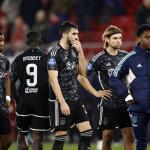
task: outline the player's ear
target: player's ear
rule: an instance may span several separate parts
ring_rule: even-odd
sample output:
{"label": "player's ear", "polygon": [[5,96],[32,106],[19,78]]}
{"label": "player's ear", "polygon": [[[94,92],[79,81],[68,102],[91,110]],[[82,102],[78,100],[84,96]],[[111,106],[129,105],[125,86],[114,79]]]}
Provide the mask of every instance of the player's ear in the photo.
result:
{"label": "player's ear", "polygon": [[107,37],[105,39],[106,42],[109,42],[110,39]]}

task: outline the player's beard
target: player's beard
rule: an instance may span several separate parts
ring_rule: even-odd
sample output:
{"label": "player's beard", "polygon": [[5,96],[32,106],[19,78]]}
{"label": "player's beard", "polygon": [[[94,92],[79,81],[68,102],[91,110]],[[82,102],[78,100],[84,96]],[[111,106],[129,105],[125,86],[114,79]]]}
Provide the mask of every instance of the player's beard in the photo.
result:
{"label": "player's beard", "polygon": [[116,50],[121,48],[121,46],[117,46],[109,45],[115,52]]}
{"label": "player's beard", "polygon": [[72,46],[71,41],[68,37],[67,39],[67,43],[69,46],[70,48]]}

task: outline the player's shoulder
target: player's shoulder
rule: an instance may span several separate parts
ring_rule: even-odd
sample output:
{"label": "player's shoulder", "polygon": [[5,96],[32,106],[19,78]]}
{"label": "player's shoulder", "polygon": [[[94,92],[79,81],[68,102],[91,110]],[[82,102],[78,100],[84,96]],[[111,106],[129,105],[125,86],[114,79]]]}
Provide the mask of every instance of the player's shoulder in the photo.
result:
{"label": "player's shoulder", "polygon": [[95,62],[102,57],[103,57],[106,52],[103,50],[101,51],[95,55],[92,59],[93,62]]}
{"label": "player's shoulder", "polygon": [[6,61],[8,61],[8,59],[4,54],[0,54],[1,58],[2,59]]}
{"label": "player's shoulder", "polygon": [[55,57],[60,51],[60,46],[58,44],[56,45],[51,49],[50,50],[48,54],[49,55],[53,57]]}
{"label": "player's shoulder", "polygon": [[22,52],[21,53],[16,55],[14,61],[12,62],[18,61],[23,57],[24,51]]}

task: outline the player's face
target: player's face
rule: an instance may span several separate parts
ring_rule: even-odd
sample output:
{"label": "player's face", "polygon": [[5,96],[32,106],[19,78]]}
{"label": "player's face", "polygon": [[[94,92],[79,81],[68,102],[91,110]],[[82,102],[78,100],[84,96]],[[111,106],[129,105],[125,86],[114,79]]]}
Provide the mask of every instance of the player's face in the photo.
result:
{"label": "player's face", "polygon": [[113,48],[114,49],[120,49],[120,48],[122,44],[122,34],[120,33],[116,34],[115,34],[111,36],[111,37],[107,39],[108,45],[108,46]]}
{"label": "player's face", "polygon": [[140,43],[143,48],[147,48],[150,49],[150,30],[146,31],[145,31],[141,34],[140,39]]}
{"label": "player's face", "polygon": [[4,47],[4,35],[0,35],[0,51],[3,51]]}
{"label": "player's face", "polygon": [[78,40],[79,40],[78,33],[79,35],[79,33],[78,29],[74,28],[72,28],[71,28],[69,33],[68,31],[68,35],[67,38],[68,44],[71,44],[71,41]]}

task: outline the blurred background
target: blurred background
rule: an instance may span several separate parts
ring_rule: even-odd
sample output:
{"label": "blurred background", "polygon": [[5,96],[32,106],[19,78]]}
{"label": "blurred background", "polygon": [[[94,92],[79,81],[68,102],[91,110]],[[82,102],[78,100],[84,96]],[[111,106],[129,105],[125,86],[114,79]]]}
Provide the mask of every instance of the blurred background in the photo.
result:
{"label": "blurred background", "polygon": [[[75,23],[79,26],[79,34],[80,38],[87,61],[95,54],[102,50],[103,46],[101,37],[103,32],[105,28],[111,24],[117,26],[123,30],[123,49],[130,51],[135,43],[136,41],[135,31],[140,24],[146,23],[150,23],[150,0],[135,0],[137,1],[129,0],[0,0],[0,30],[5,36],[5,49],[4,53],[8,58],[12,62],[15,57],[22,52],[25,47],[25,36],[28,31],[33,29],[39,31],[42,36],[43,45],[42,46],[47,53],[55,43],[56,44],[59,39],[58,30],[60,25],[63,21],[68,20]],[[14,141],[16,140],[15,115],[14,110],[14,104],[13,102],[10,108],[11,119],[12,133]],[[95,110],[89,107],[89,112],[91,116]],[[70,135],[72,135],[70,139],[71,142],[75,140],[74,136],[71,131]],[[115,136],[119,140],[119,136]],[[49,133],[48,136],[49,139]]]}

